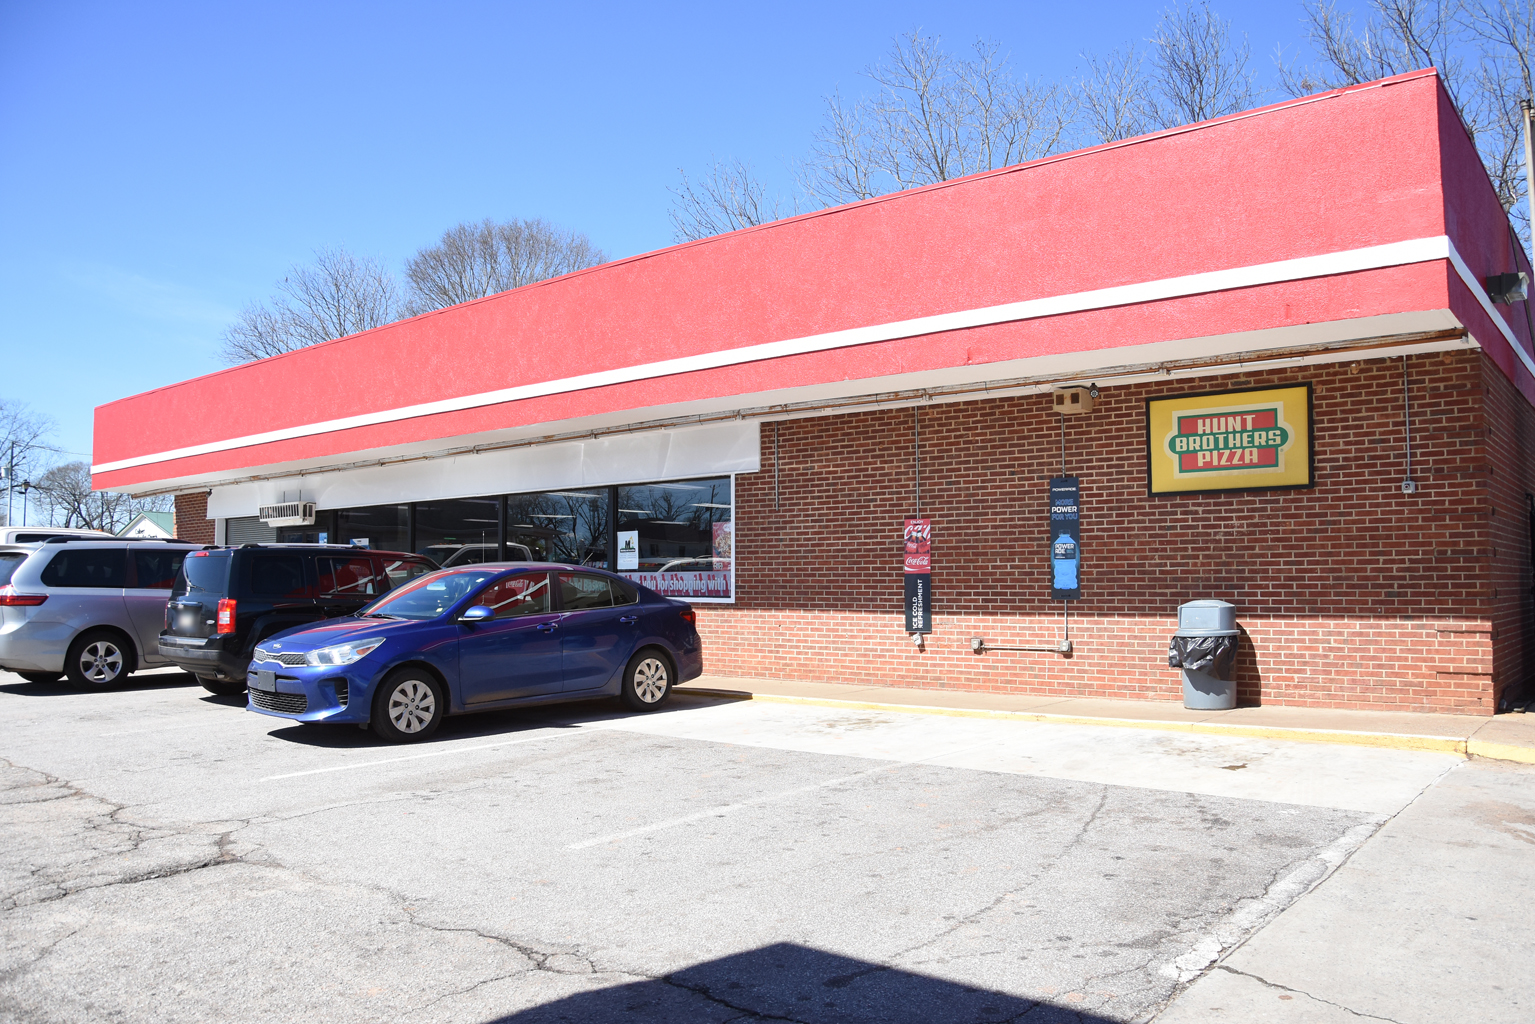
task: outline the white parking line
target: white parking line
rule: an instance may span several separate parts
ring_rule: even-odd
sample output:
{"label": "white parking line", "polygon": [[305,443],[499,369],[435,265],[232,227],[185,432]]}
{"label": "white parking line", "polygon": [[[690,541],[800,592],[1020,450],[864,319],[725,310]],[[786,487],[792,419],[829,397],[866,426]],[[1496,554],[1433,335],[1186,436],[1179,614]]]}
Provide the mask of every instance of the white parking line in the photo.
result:
{"label": "white parking line", "polygon": [[575,851],[615,842],[713,817],[720,817],[738,810],[773,802],[816,790],[837,785],[870,775],[918,763],[913,761],[903,761],[881,765],[867,770],[772,794],[768,794],[731,804],[721,805],[683,816],[662,821],[602,837],[568,845],[567,850]]}
{"label": "white parking line", "polygon": [[259,782],[276,781],[327,773],[381,766],[429,758],[493,749],[554,738],[562,735],[581,734],[604,731],[600,728],[578,727],[574,730],[560,730],[522,738],[468,747],[456,747],[393,758],[346,764],[264,777]]}

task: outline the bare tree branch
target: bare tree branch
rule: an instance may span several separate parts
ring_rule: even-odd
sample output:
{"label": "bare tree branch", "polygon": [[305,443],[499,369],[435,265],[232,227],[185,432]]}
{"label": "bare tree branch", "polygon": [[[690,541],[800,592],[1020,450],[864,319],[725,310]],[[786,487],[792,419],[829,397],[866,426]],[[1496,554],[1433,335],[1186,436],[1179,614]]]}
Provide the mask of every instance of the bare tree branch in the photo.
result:
{"label": "bare tree branch", "polygon": [[[25,403],[10,399],[0,398],[0,470],[0,490],[8,494],[12,488],[38,472],[50,450],[43,442],[55,429],[54,421],[47,416],[34,412]],[[7,509],[0,503],[0,524],[6,521]]]}
{"label": "bare tree branch", "polygon": [[847,103],[838,93],[827,98],[827,119],[812,141],[812,156],[801,170],[801,187],[824,204],[834,205],[992,169],[1047,155],[1060,147],[1071,121],[1071,95],[1057,86],[1015,81],[996,43],[977,41],[971,57],[958,58],[942,50],[939,39],[913,32],[896,40],[887,59],[863,72],[879,88],[871,95]]}
{"label": "bare tree branch", "polygon": [[488,218],[479,223],[462,223],[446,231],[436,245],[423,248],[406,262],[406,274],[411,294],[405,312],[414,315],[481,298],[603,263],[606,256],[582,233],[563,230],[541,219],[495,222]]}
{"label": "bare tree branch", "polygon": [[1204,121],[1251,108],[1258,103],[1259,94],[1250,65],[1250,48],[1245,36],[1238,40],[1232,36],[1230,23],[1212,11],[1207,1],[1165,11],[1151,42],[1150,61],[1161,98],[1154,105],[1160,128]]}
{"label": "bare tree branch", "polygon": [[125,527],[143,511],[169,511],[173,506],[173,499],[168,494],[143,499],[116,493],[92,491],[89,467],[85,462],[75,461],[54,466],[33,481],[33,499],[36,515],[28,517],[35,522],[40,520],[56,526],[96,529],[114,533]]}
{"label": "bare tree branch", "polygon": [[1157,128],[1158,122],[1150,84],[1144,76],[1144,59],[1132,45],[1122,50],[1114,50],[1100,58],[1086,53],[1081,55],[1088,74],[1075,82],[1078,97],[1078,124],[1089,145],[1118,141],[1149,133]]}
{"label": "bare tree branch", "polygon": [[674,228],[674,239],[679,242],[690,241],[782,219],[800,213],[798,201],[767,195],[765,188],[743,161],[737,159],[728,161],[715,160],[708,174],[695,181],[689,178],[685,170],[679,169],[680,185],[669,190],[674,196],[669,216]]}
{"label": "bare tree branch", "polygon": [[1468,0],[1461,9],[1461,19],[1480,50],[1477,68],[1471,79],[1473,87],[1465,90],[1477,96],[1479,130],[1476,135],[1477,146],[1504,207],[1508,210],[1525,245],[1529,244],[1531,226],[1527,199],[1527,182],[1524,161],[1522,101],[1535,97],[1535,81],[1532,77],[1532,50],[1535,46],[1535,5],[1527,0]]}
{"label": "bare tree branch", "polygon": [[396,319],[400,313],[397,285],[381,261],[357,257],[340,249],[318,250],[314,264],[294,267],[278,287],[279,294],[267,304],[249,304],[225,333],[221,357],[230,365],[267,357],[381,326]]}

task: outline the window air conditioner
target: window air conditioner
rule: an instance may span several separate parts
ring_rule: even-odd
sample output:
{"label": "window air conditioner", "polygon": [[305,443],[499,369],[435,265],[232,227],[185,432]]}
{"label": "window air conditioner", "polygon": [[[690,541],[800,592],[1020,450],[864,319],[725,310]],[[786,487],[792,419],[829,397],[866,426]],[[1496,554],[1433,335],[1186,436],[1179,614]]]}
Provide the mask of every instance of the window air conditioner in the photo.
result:
{"label": "window air conditioner", "polygon": [[290,502],[280,504],[260,506],[258,512],[258,518],[271,527],[306,526],[315,524],[316,507],[314,502]]}

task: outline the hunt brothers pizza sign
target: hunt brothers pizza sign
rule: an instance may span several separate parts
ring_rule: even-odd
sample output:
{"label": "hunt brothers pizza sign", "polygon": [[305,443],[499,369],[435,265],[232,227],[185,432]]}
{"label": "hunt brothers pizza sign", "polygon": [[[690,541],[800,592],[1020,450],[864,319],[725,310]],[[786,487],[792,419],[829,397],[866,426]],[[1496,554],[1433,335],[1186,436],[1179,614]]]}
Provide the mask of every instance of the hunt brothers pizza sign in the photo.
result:
{"label": "hunt brothers pizza sign", "polygon": [[1147,400],[1148,490],[1153,494],[1308,487],[1312,485],[1311,388],[1308,384],[1289,387],[1222,392]]}

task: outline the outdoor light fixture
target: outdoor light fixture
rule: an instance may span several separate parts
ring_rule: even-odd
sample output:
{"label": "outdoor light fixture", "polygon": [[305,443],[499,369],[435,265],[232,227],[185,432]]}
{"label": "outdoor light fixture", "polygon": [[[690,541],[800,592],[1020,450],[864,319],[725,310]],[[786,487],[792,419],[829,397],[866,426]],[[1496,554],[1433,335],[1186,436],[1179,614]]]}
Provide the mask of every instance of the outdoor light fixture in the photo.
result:
{"label": "outdoor light fixture", "polygon": [[1529,275],[1522,272],[1513,272],[1489,276],[1484,281],[1490,300],[1495,304],[1508,304],[1526,299],[1528,294]]}

